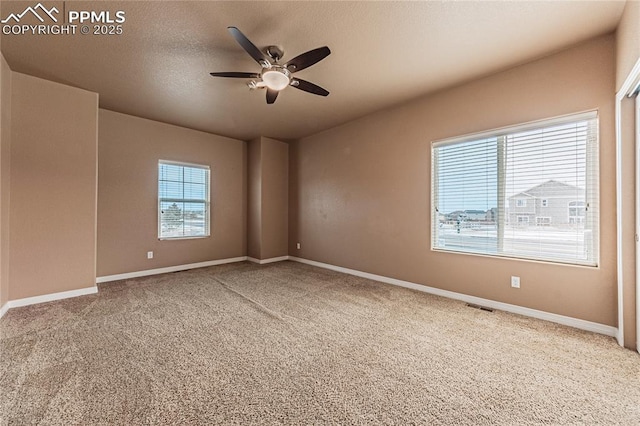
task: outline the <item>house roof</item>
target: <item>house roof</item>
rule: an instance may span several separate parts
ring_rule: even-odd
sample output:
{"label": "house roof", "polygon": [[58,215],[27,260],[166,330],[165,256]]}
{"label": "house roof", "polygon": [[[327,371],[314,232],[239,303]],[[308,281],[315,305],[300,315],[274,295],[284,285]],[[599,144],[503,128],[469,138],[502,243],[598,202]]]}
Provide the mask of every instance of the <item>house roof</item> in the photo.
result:
{"label": "house roof", "polygon": [[583,191],[583,189],[576,186],[553,180],[549,180],[524,191],[509,197],[509,199],[526,197],[541,198],[552,198],[561,197],[563,198],[575,194],[580,195]]}
{"label": "house roof", "polygon": [[527,193],[528,192],[521,192],[519,193],[514,195],[508,198],[521,198],[526,197],[531,198],[535,198],[535,196]]}

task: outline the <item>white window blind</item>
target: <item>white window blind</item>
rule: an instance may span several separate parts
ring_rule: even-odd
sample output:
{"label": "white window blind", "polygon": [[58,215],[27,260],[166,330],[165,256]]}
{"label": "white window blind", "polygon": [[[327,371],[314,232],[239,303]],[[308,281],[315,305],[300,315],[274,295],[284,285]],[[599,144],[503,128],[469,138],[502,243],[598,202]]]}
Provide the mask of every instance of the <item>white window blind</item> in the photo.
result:
{"label": "white window blind", "polygon": [[598,121],[596,111],[558,118],[432,143],[432,249],[540,260],[574,264],[596,266],[598,262],[599,233],[598,172]]}
{"label": "white window blind", "polygon": [[163,239],[204,237],[210,235],[210,214],[209,189],[210,171],[208,166],[179,163],[167,161],[159,161],[158,172],[158,238]]}

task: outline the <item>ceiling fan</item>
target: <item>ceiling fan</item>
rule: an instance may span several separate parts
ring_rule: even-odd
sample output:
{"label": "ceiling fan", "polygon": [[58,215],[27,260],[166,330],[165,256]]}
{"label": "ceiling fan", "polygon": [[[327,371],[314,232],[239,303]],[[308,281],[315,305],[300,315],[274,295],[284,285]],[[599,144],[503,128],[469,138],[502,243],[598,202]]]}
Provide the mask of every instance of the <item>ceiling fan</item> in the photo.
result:
{"label": "ceiling fan", "polygon": [[213,72],[209,74],[215,77],[246,78],[259,80],[253,80],[248,83],[250,89],[266,88],[266,99],[268,104],[274,103],[280,91],[289,86],[317,95],[324,96],[330,95],[328,91],[321,87],[312,83],[293,76],[293,74],[311,66],[328,56],[331,52],[327,46],[317,48],[297,56],[283,64],[278,63],[284,52],[276,46],[268,46],[265,51],[266,55],[255,46],[237,27],[229,26],[228,30],[235,39],[242,47],[262,68],[261,73],[235,72]]}

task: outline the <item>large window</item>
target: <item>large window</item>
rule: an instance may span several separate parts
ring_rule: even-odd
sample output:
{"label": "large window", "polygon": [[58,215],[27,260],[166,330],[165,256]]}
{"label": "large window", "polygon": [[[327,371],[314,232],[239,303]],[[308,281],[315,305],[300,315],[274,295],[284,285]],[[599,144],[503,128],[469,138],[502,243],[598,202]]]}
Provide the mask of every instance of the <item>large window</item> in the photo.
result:
{"label": "large window", "polygon": [[[598,263],[599,214],[598,209],[598,123],[596,111],[511,127],[481,134],[439,141],[432,143],[432,249],[503,256],[594,266]],[[484,211],[485,215],[468,213]]]}
{"label": "large window", "polygon": [[158,204],[159,214],[158,237],[162,239],[185,238],[193,238],[209,236],[210,221],[209,204],[209,178],[210,172],[208,166],[179,163],[167,161],[160,161],[158,168]]}

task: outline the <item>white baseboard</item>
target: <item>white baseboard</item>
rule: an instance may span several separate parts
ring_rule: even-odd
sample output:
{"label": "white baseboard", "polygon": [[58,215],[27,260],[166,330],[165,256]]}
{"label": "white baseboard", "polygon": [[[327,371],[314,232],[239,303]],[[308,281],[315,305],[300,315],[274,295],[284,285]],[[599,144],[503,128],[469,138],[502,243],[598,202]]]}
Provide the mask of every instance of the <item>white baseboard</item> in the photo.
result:
{"label": "white baseboard", "polygon": [[13,300],[8,301],[2,309],[2,314],[11,308],[21,307],[36,304],[53,301],[97,293],[99,289],[95,286],[80,289],[54,293],[31,297]]}
{"label": "white baseboard", "polygon": [[168,273],[192,269],[231,263],[249,260],[246,255],[239,257],[215,260],[189,264],[179,265],[161,268],[112,275],[99,277],[96,278],[96,283],[103,283],[113,281],[160,274]]}
{"label": "white baseboard", "polygon": [[[561,315],[496,301],[463,294],[388,277],[292,256],[285,256],[261,260],[244,256],[239,257],[182,265],[101,277],[97,278],[95,282],[99,283],[192,269],[248,260],[256,263],[263,264],[289,260],[348,274],[389,284],[395,285],[465,302],[548,321],[617,338],[619,332],[617,328],[602,324]],[[24,306],[85,295],[98,293],[97,286],[33,297],[9,301],[0,308],[0,318],[11,308]]]}
{"label": "white baseboard", "polygon": [[247,257],[247,260],[254,263],[261,264],[265,264],[283,261],[289,260],[291,256],[279,256],[281,257],[277,257],[265,259],[258,259],[251,257]]}
{"label": "white baseboard", "polygon": [[487,307],[556,323],[617,338],[618,333],[618,329],[607,325],[538,310],[477,297],[396,279],[360,271],[292,256],[289,256],[289,260],[307,264],[356,276],[412,289],[444,297]]}
{"label": "white baseboard", "polygon": [[616,331],[614,337],[616,338],[617,342],[620,346],[624,347],[624,332],[622,329],[618,328],[616,328]]}

